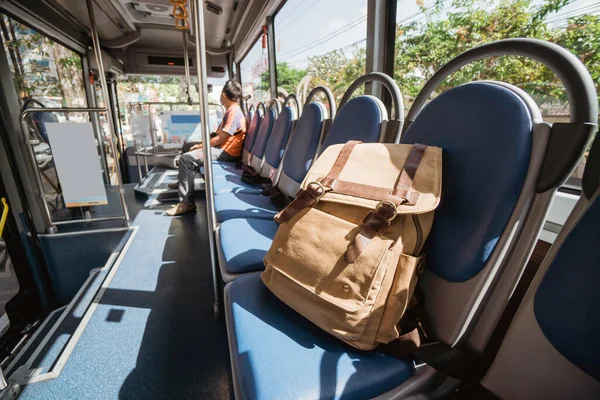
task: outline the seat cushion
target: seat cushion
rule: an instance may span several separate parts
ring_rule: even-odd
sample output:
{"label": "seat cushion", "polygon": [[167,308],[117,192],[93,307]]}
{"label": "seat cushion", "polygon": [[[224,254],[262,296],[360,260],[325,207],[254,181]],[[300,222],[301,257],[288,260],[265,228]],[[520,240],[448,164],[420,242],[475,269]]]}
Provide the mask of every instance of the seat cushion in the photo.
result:
{"label": "seat cushion", "polygon": [[264,270],[263,260],[268,250],[277,231],[278,226],[273,219],[258,219],[250,218],[248,219],[230,219],[223,222],[219,228],[219,241],[218,245],[221,251],[223,267],[226,272],[230,274],[240,274]]}
{"label": "seat cushion", "polygon": [[243,169],[236,169],[236,162],[217,161],[213,161],[212,168],[213,177],[217,177],[229,175],[234,175],[241,176],[243,172]]}
{"label": "seat cushion", "polygon": [[244,193],[223,193],[215,197],[214,203],[217,221],[220,222],[235,218],[251,218],[272,219],[278,211],[268,196]]}
{"label": "seat cushion", "polygon": [[264,286],[258,273],[243,275],[227,286],[225,298],[228,330],[236,396],[245,399],[365,399],[382,394],[400,385],[412,375],[414,368],[413,360],[401,360],[374,352],[367,352],[354,349],[324,332],[281,302]]}
{"label": "seat cushion", "polygon": [[213,186],[215,194],[228,193],[245,193],[260,194],[262,191],[262,187],[259,185],[254,185],[248,184],[242,181],[240,176],[229,174],[231,175],[217,176],[213,176]]}

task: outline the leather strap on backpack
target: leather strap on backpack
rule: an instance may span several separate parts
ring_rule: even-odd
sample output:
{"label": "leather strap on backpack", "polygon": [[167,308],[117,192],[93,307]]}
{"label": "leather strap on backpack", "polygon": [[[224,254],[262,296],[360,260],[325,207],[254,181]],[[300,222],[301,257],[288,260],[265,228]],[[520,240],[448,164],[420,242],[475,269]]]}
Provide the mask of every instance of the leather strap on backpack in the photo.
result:
{"label": "leather strap on backpack", "polygon": [[348,141],[342,149],[328,175],[320,180],[321,184],[335,192],[372,200],[389,200],[395,202],[402,201],[397,204],[403,204],[414,205],[418,199],[418,193],[411,190],[412,186],[412,180],[422,157],[424,151],[427,146],[420,144],[415,144],[406,162],[397,184],[395,188],[391,189],[363,184],[339,180],[339,176],[348,160],[351,153],[355,146],[362,142],[356,141]]}
{"label": "leather strap on backpack", "polygon": [[306,189],[300,189],[296,195],[296,198],[284,209],[275,216],[274,220],[279,224],[286,222],[292,218],[304,209],[308,207],[314,207],[327,190],[324,186],[317,182],[313,182],[308,185]]}
{"label": "leather strap on backpack", "polygon": [[[375,210],[368,213],[362,223],[363,228],[357,235],[346,251],[345,258],[346,262],[350,263],[354,263],[375,236],[384,234],[389,227],[392,220],[396,218],[397,214],[397,206],[407,203],[406,198],[396,196],[393,194],[388,194],[377,206]],[[420,144],[414,144],[406,161],[395,188],[392,192],[401,191],[405,193],[411,193],[413,180],[427,146]]]}
{"label": "leather strap on backpack", "polygon": [[[283,210],[274,217],[275,221],[279,224],[286,222],[305,208],[308,207],[313,207],[317,204],[319,200],[327,191],[326,187],[327,185],[317,182],[313,182],[308,185],[306,189],[300,189],[296,195],[296,198]],[[336,180],[347,162],[352,151],[357,144],[362,143],[359,141],[348,141],[344,146],[338,155],[338,156],[328,175],[331,180]]]}
{"label": "leather strap on backpack", "polygon": [[351,255],[346,256],[348,262],[354,262],[376,234],[383,234],[396,215],[396,207],[401,204],[414,205],[418,198],[418,193],[412,191],[412,181],[427,146],[420,144],[413,145],[395,188],[391,189],[337,180],[340,174],[348,160],[354,148],[361,141],[348,141],[341,150],[335,162],[327,176],[318,182],[311,182],[306,189],[301,189],[294,200],[282,211],[275,216],[275,221],[280,224],[287,221],[307,207],[314,207],[322,196],[328,191],[355,196],[362,198],[381,201],[376,210],[369,213],[362,224],[366,227],[359,235],[364,233],[364,237],[354,242],[358,243],[354,249],[349,249]]}

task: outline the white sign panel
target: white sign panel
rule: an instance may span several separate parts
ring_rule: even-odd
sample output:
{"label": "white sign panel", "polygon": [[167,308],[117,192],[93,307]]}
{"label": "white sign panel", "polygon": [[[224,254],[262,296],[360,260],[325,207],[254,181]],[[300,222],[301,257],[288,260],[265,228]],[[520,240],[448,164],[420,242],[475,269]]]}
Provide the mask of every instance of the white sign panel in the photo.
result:
{"label": "white sign panel", "polygon": [[47,123],[46,127],[52,152],[66,207],[76,207],[108,204],[93,129],[91,123],[63,122],[65,123]]}
{"label": "white sign panel", "polygon": [[150,115],[135,115],[130,118],[131,131],[132,131],[134,137],[134,141],[143,147],[148,146],[152,144],[151,134]]}
{"label": "white sign panel", "polygon": [[161,122],[161,128],[167,143],[182,143],[189,140],[189,138],[200,124],[200,116],[198,111],[162,111],[159,113]]}

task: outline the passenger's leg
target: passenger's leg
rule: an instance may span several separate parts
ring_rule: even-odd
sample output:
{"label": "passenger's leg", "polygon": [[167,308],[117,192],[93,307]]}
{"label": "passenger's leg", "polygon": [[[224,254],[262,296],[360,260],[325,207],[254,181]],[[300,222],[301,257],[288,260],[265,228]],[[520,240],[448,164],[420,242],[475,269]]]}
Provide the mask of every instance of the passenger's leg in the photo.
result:
{"label": "passenger's leg", "polygon": [[178,187],[180,202],[173,208],[167,211],[167,215],[175,216],[176,215],[180,215],[188,212],[195,211],[196,207],[194,201],[194,184],[196,169],[203,165],[203,154],[201,149],[188,152],[182,155],[179,161],[178,183]]}
{"label": "passenger's leg", "polygon": [[198,144],[202,143],[203,142],[193,141],[191,142],[186,142],[183,144],[181,153],[182,155],[190,151],[192,147]]}

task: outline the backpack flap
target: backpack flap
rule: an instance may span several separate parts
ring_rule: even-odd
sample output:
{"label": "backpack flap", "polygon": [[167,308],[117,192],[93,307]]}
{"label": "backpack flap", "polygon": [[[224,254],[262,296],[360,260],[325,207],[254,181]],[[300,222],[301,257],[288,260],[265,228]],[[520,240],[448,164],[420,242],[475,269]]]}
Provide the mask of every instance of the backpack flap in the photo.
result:
{"label": "backpack flap", "polygon": [[340,158],[343,149],[353,142],[343,145],[335,145],[328,147],[311,168],[301,187],[305,189],[314,182],[322,184],[326,191],[319,201],[339,203],[362,207],[374,211],[380,202],[390,195],[406,199],[397,206],[397,214],[421,214],[434,210],[439,204],[441,191],[442,163],[442,148],[430,146],[425,148],[414,173],[410,190],[402,191],[407,188],[396,189],[413,145],[373,143],[355,143],[336,178],[330,178],[332,171],[336,172],[334,167]]}

